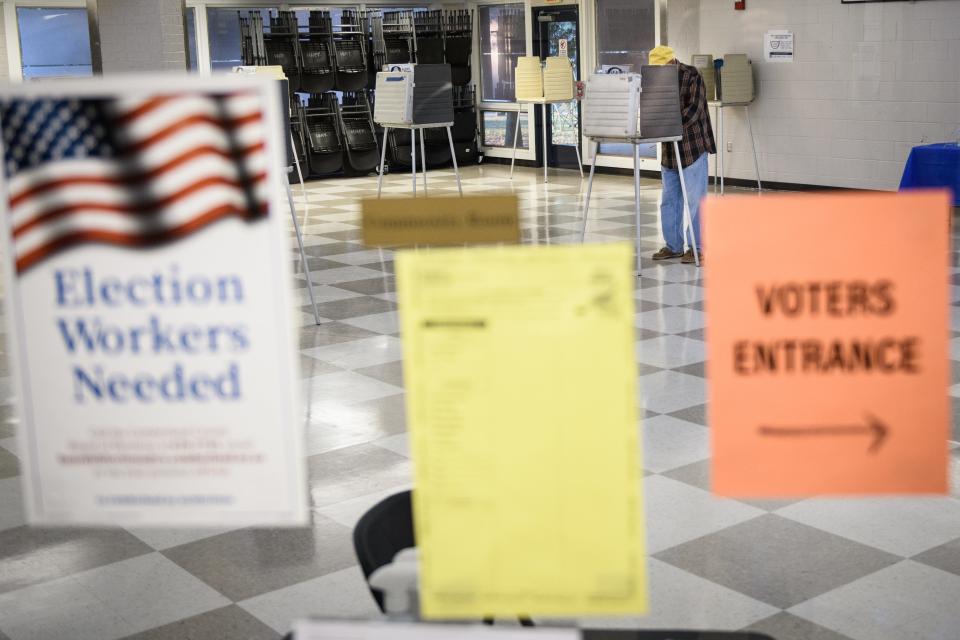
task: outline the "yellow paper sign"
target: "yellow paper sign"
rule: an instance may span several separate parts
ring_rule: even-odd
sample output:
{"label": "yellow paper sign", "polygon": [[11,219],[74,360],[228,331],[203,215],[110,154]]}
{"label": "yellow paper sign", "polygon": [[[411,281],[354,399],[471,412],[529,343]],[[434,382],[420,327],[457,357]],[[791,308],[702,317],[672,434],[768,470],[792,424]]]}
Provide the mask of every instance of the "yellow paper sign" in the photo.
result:
{"label": "yellow paper sign", "polygon": [[414,512],[417,543],[421,551],[421,615],[428,618],[477,618],[482,616],[636,614],[646,611],[647,594],[636,393],[632,245],[620,244],[450,249],[398,253],[397,268],[409,420],[415,473]]}
{"label": "yellow paper sign", "polygon": [[362,231],[364,244],[371,246],[455,245],[457,244],[516,243],[520,241],[520,231],[517,198],[512,195],[492,196],[415,198],[366,199],[362,201]]}

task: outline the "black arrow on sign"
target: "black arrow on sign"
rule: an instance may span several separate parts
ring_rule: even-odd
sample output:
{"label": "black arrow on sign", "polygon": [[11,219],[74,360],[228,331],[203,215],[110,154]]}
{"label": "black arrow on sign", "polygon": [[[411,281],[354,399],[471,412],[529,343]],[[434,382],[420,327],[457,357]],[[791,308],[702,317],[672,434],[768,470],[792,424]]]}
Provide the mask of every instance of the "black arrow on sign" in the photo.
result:
{"label": "black arrow on sign", "polygon": [[873,415],[865,414],[865,424],[855,425],[790,426],[788,427],[761,425],[757,431],[763,436],[786,437],[835,436],[862,435],[872,435],[873,438],[867,452],[876,453],[888,435],[888,427]]}

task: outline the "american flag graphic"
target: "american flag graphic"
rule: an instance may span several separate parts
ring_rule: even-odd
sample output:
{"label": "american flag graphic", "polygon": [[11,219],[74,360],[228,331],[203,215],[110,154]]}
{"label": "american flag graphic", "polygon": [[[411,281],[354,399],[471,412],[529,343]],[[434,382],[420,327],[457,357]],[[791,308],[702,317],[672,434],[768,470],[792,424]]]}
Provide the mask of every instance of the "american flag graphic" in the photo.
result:
{"label": "american flag graphic", "polygon": [[255,221],[268,215],[266,127],[258,93],[220,94],[175,94],[133,98],[94,99],[18,98],[0,101],[0,116],[16,268],[20,274],[45,258],[82,243],[101,243],[130,247],[154,246],[176,240],[229,216]]}

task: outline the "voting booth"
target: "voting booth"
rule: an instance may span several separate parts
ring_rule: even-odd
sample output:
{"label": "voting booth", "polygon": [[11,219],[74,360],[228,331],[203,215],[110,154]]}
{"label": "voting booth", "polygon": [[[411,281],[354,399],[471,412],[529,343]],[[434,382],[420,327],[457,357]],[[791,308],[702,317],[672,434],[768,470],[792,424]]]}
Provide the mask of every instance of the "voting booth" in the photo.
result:
{"label": "voting booth", "polygon": [[[544,62],[537,56],[523,56],[518,59],[514,72],[516,101],[521,107],[525,104],[541,104],[544,163],[544,182],[548,182],[546,153],[547,149],[547,105],[567,103],[575,98],[575,84],[572,62],[566,56],[554,56],[546,58]],[[516,121],[512,154],[510,176],[512,180],[515,165],[517,142],[520,136],[518,116]],[[581,175],[583,177],[582,165],[579,148],[579,142],[575,142],[576,155]]]}
{"label": "voting booth", "polygon": [[[640,144],[667,142],[673,144],[676,157],[680,157],[678,142],[683,138],[678,69],[675,65],[647,65],[642,67],[640,74],[627,74],[611,75],[603,73],[593,74],[586,83],[584,99],[584,133],[594,144],[594,161],[591,168],[582,216],[581,243],[585,239],[594,174],[601,141],[628,142],[634,149],[635,210],[637,219],[636,258],[637,275],[641,272],[640,239]],[[699,265],[684,178],[681,170],[680,177],[684,203],[684,236],[689,230],[695,260]]]}
{"label": "voting booth", "polygon": [[722,102],[729,104],[743,104],[752,102],[754,98],[754,87],[752,65],[746,54],[728,54],[723,57],[723,64],[720,70],[719,96]]}
{"label": "voting booth", "polygon": [[[724,111],[728,108],[743,108],[747,123],[753,154],[758,191],[762,191],[759,160],[750,114],[750,104],[755,100],[755,89],[752,64],[746,54],[729,53],[716,63],[716,71],[715,101],[710,103],[716,110],[718,140],[724,140]],[[714,184],[715,192],[724,193],[725,160],[722,150],[717,155],[716,174],[717,178]],[[695,60],[704,56],[695,56]]]}
{"label": "voting booth", "polygon": [[639,119],[639,134],[644,140],[657,141],[677,141],[682,138],[683,132],[680,103],[678,70],[676,66],[670,65],[658,66],[648,65],[642,67],[642,78]]}
{"label": "voting booth", "polygon": [[555,102],[568,102],[574,99],[574,81],[572,64],[567,57],[547,57],[543,71],[543,96],[546,101]]}
{"label": "voting booth", "polygon": [[446,64],[418,64],[405,66],[410,70],[378,72],[376,80],[376,99],[373,119],[379,124],[424,125],[449,123],[453,121],[453,93],[450,66]]}
{"label": "voting booth", "polygon": [[600,73],[591,75],[586,82],[583,103],[583,132],[586,137],[595,138],[636,138],[639,123],[638,119],[641,90],[641,76],[637,74],[619,74],[609,75]]}
{"label": "voting booth", "polygon": [[515,80],[515,94],[517,102],[531,102],[543,99],[543,78],[540,58],[536,56],[524,56],[518,58],[514,76]]}
{"label": "voting booth", "polygon": [[691,65],[695,67],[702,76],[706,90],[707,100],[712,102],[716,97],[716,70],[714,66],[714,57],[710,54],[694,54],[691,61]]}
{"label": "voting booth", "polygon": [[427,167],[424,129],[435,128],[446,128],[450,156],[454,169],[460,194],[462,190],[451,128],[455,120],[453,102],[453,89],[450,64],[397,64],[395,69],[378,73],[376,79],[376,99],[373,118],[384,130],[378,179],[378,198],[381,194],[388,139],[390,129],[410,129],[410,160],[413,192],[416,196],[417,180],[417,154],[416,131],[420,131],[420,153],[423,170],[424,193],[427,189]]}

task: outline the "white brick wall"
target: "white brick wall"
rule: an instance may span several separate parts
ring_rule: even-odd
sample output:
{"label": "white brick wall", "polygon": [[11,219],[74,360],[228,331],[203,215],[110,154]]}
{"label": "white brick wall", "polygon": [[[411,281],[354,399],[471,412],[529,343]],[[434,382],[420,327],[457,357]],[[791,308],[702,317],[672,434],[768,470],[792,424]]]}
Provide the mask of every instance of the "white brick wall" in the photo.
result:
{"label": "white brick wall", "polygon": [[186,70],[185,42],[183,31],[183,0],[98,0],[99,23],[104,73],[118,72]]}
{"label": "white brick wall", "polygon": [[[817,185],[892,190],[897,188],[909,149],[918,143],[948,140],[960,123],[960,0],[851,4],[841,4],[840,0],[748,0],[746,11],[735,11],[729,0],[670,0],[667,34],[681,59],[688,62],[692,53],[747,53],[753,61],[758,97],[751,110],[761,156],[762,177],[766,180]],[[752,179],[755,174],[745,120],[740,109],[727,109],[725,116],[725,142],[733,142],[733,151],[726,154],[727,176]],[[762,61],[762,36],[770,29],[787,29],[795,32],[796,60],[793,64],[769,64]],[[699,42],[690,35],[689,23],[696,19]],[[690,4],[699,4],[698,16],[691,17]]]}
{"label": "white brick wall", "polygon": [[7,37],[5,24],[4,20],[0,19],[0,80],[6,80],[10,77],[9,70],[7,48]]}

